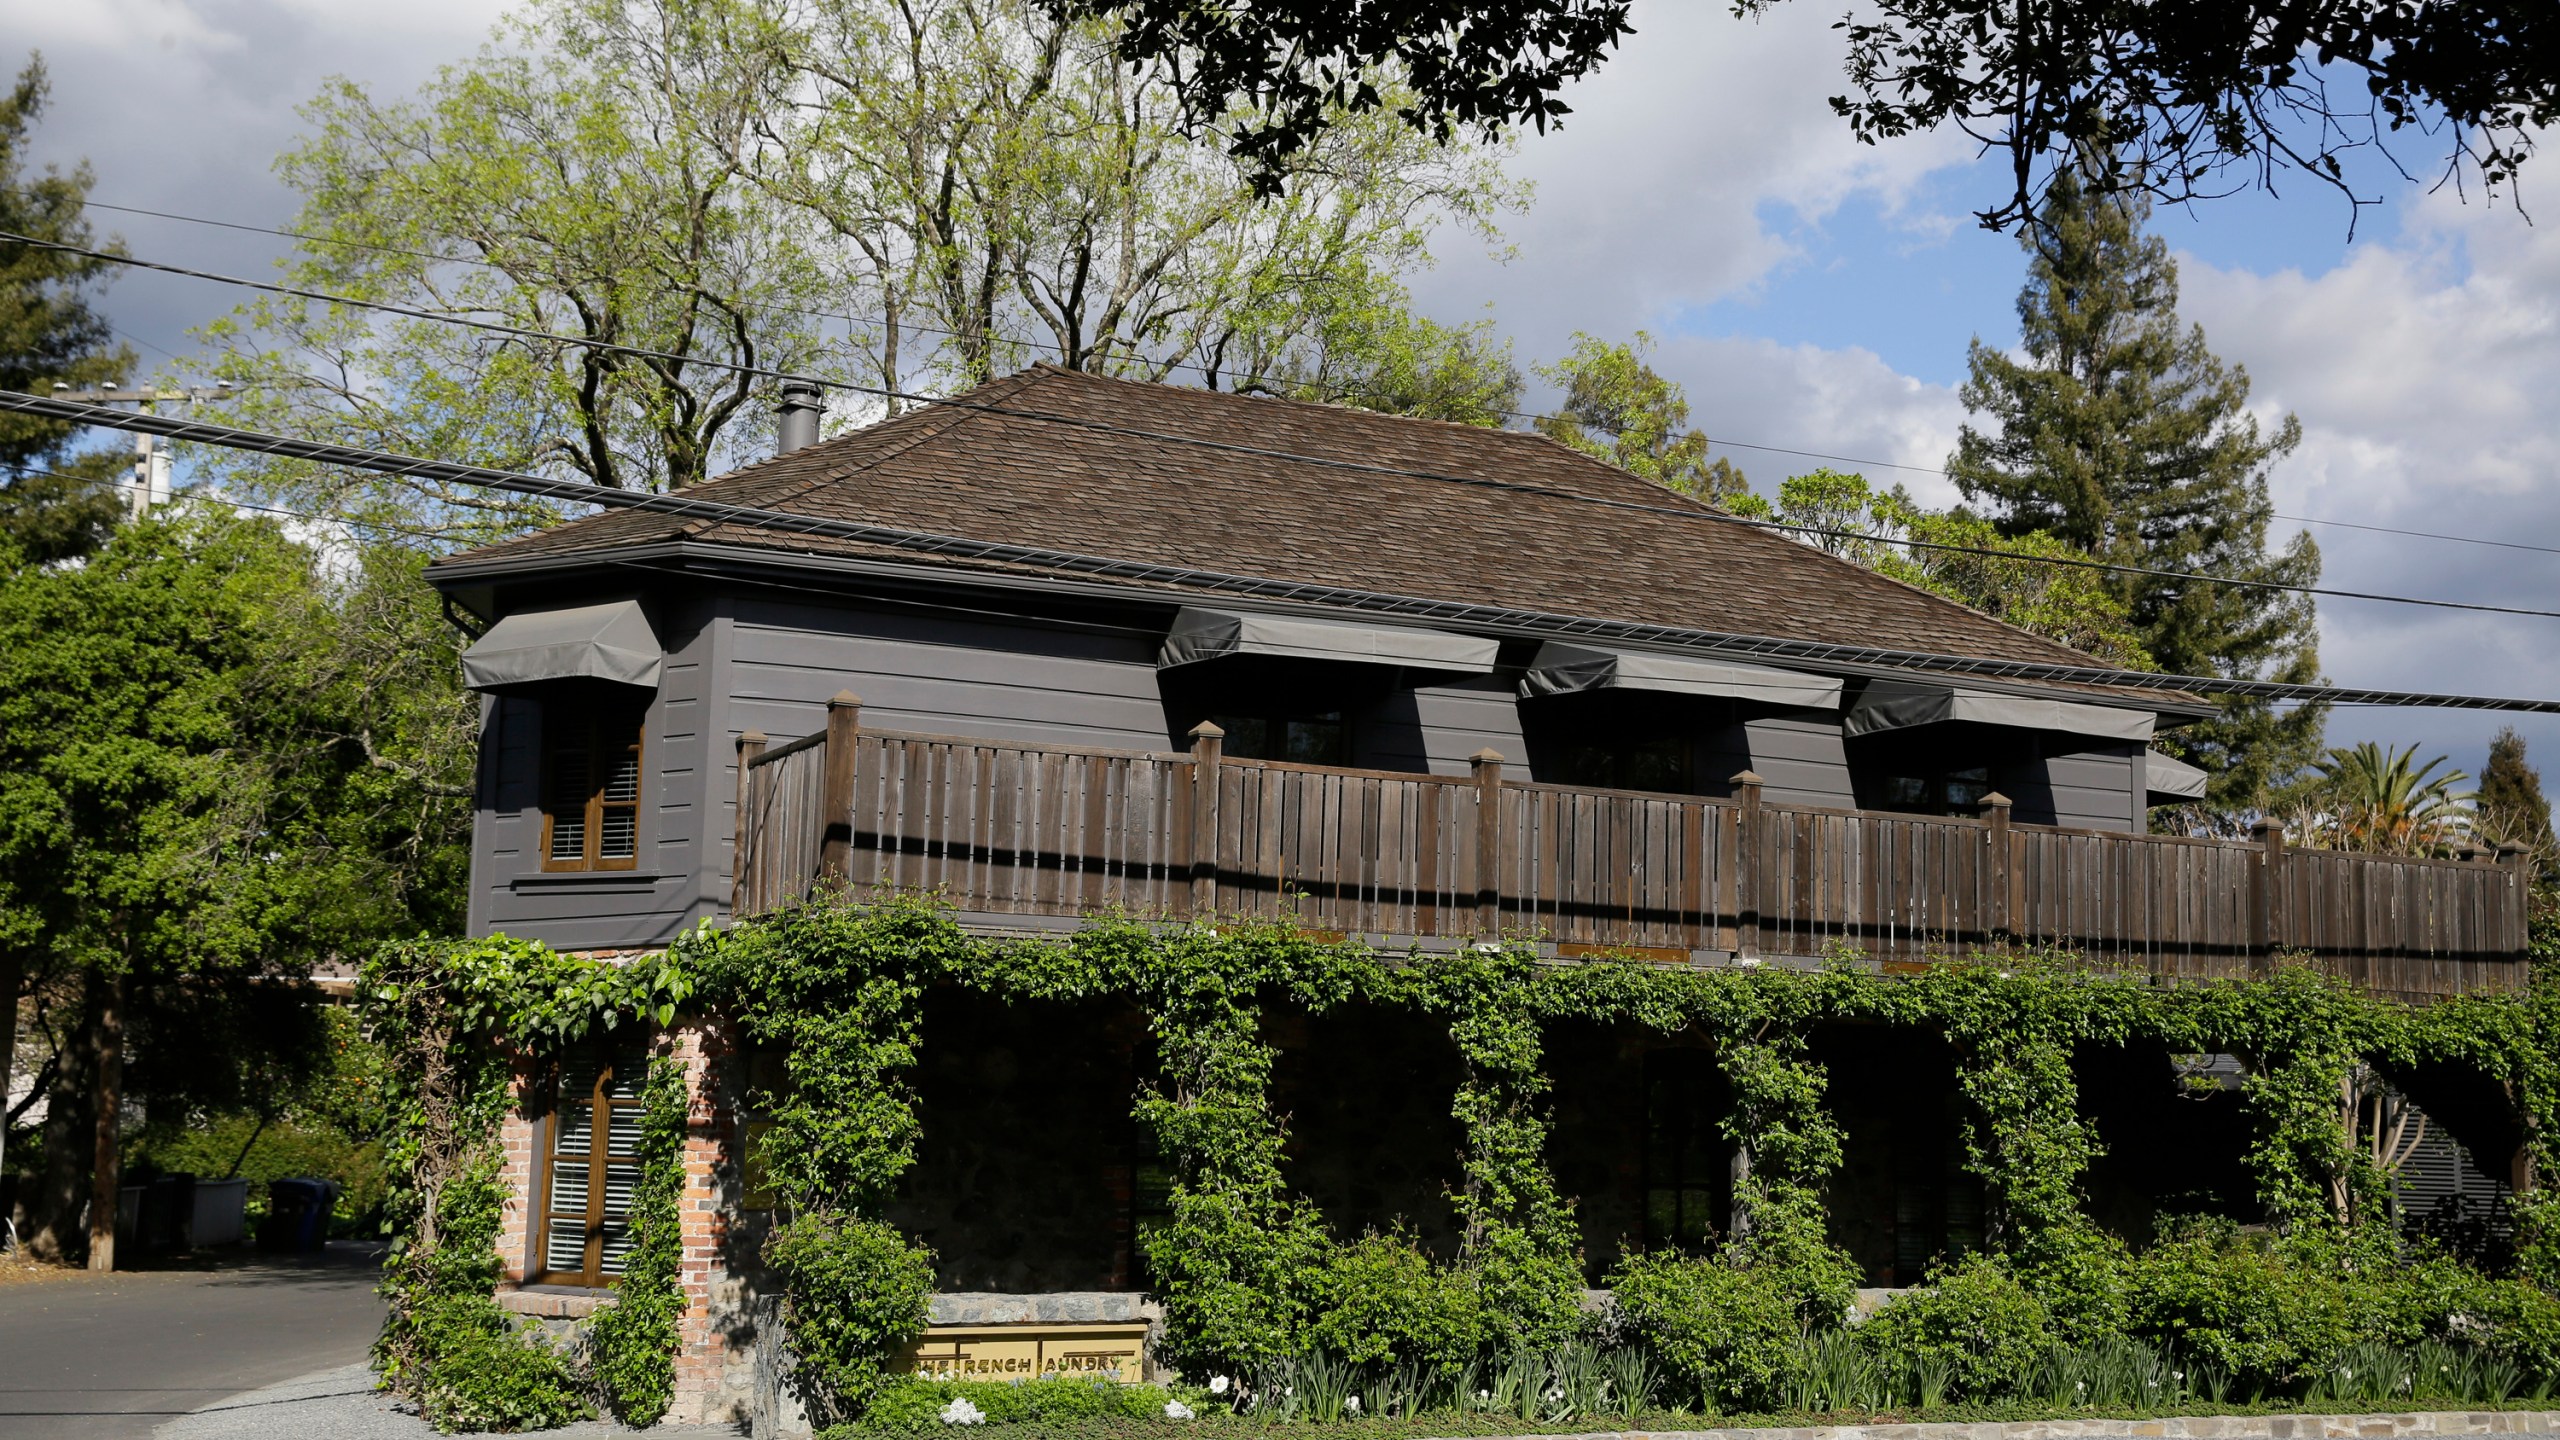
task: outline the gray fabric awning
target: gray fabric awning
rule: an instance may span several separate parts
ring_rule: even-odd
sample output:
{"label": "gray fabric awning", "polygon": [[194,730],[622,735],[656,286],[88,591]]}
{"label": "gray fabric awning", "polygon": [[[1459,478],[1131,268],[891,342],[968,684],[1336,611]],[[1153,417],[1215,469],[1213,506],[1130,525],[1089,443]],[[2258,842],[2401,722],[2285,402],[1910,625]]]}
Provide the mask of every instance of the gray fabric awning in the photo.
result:
{"label": "gray fabric awning", "polygon": [[2157,720],[2152,712],[1916,682],[1880,680],[1871,683],[1844,720],[1844,734],[1856,736],[1940,722],[1964,721],[2134,741],[2149,741]]}
{"label": "gray fabric awning", "polygon": [[660,681],[663,651],[652,626],[636,600],[507,614],[461,655],[465,686],[485,692],[542,681],[584,678],[655,689]]}
{"label": "gray fabric awning", "polygon": [[1839,678],[1705,658],[1620,650],[1559,642],[1543,643],[1521,684],[1523,696],[1552,695],[1604,689],[1632,690],[1731,698],[1797,708],[1838,709],[1845,689]]}
{"label": "gray fabric awning", "polygon": [[2143,759],[2146,776],[2146,786],[2152,803],[2201,798],[2205,794],[2209,778],[2206,771],[2156,751],[2146,750]]}
{"label": "gray fabric awning", "polygon": [[1254,655],[1397,666],[1480,674],[1493,671],[1498,641],[1449,632],[1384,624],[1309,619],[1260,613],[1184,607],[1178,614],[1159,654],[1160,669],[1235,655]]}

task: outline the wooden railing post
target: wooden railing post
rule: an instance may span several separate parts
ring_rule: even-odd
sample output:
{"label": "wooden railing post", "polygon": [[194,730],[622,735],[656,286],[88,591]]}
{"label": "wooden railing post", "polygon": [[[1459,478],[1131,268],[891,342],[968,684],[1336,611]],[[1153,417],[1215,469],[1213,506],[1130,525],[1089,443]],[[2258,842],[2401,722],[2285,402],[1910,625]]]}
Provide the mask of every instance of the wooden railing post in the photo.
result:
{"label": "wooden railing post", "polygon": [[2274,957],[2283,946],[2288,930],[2285,913],[2286,843],[2282,823],[2262,818],[2251,827],[2251,839],[2261,848],[2252,875],[2252,927],[2251,946],[2253,969],[2262,972],[2272,967]]}
{"label": "wooden railing post", "polygon": [[1477,805],[1477,841],[1475,857],[1474,888],[1479,935],[1488,939],[1499,936],[1502,876],[1500,846],[1501,828],[1501,790],[1504,756],[1487,746],[1470,756]]}
{"label": "wooden railing post", "polygon": [[1735,957],[1756,964],[1760,952],[1762,896],[1759,859],[1763,844],[1763,779],[1748,768],[1730,777],[1738,803],[1737,836],[1734,860],[1736,910]]}
{"label": "wooden railing post", "polygon": [[1987,904],[1983,921],[1985,930],[1996,936],[2009,936],[2015,929],[2013,882],[2016,868],[2012,824],[2013,801],[1996,791],[1982,796],[1979,813],[1986,826],[1987,862],[1986,870]]}
{"label": "wooden railing post", "polygon": [[758,836],[754,831],[752,764],[767,748],[769,739],[760,729],[749,729],[739,736],[737,742],[737,802],[733,830],[733,884],[730,910],[733,917],[739,916],[747,899],[746,886]]}
{"label": "wooden railing post", "polygon": [[822,783],[823,826],[819,857],[820,877],[840,884],[850,877],[857,742],[861,700],[849,691],[841,691],[828,702],[826,751]]}
{"label": "wooden railing post", "polygon": [[1215,915],[1217,866],[1220,851],[1219,818],[1220,777],[1224,731],[1217,724],[1204,721],[1189,732],[1193,745],[1191,780],[1189,887],[1191,914],[1199,918]]}

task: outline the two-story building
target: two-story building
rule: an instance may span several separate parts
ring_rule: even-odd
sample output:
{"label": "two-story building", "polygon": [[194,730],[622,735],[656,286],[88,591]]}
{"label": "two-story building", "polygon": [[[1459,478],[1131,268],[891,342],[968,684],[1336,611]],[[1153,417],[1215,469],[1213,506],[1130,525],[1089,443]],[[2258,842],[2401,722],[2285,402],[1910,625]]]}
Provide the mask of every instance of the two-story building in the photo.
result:
{"label": "two-story building", "polygon": [[[1037,369],[777,457],[687,492],[751,511],[698,517],[622,509],[437,562],[431,580],[486,626],[465,655],[466,681],[485,696],[470,924],[581,951],[631,951],[801,892],[823,871],[863,889],[937,889],[971,926],[1055,930],[1106,906],[1143,915],[1262,914],[1395,947],[1527,935],[1560,960],[1613,949],[1676,965],[1803,963],[1830,952],[1908,964],[1985,943],[2043,944],[2171,977],[2242,973],[2278,949],[2306,950],[2370,988],[2422,996],[2512,984],[2522,921],[2520,876],[2478,862],[2382,862],[2146,833],[2150,806],[2199,794],[2204,777],[2151,748],[2210,705],[2177,689],[2014,678],[2098,662],[1530,435]],[[1133,1238],[1153,1180],[1130,1126],[1132,1017],[1093,1015],[1072,1055],[1037,1023],[956,994],[928,1002],[971,1038],[924,1061],[925,1152],[898,1217],[938,1251],[952,1319],[1143,1320]],[[1556,1034],[1556,1158],[1597,1275],[1623,1246],[1710,1235],[1726,1202],[1713,1079],[1691,1054],[1601,1032]],[[1400,1222],[1445,1241],[1447,1043],[1384,1023],[1278,1021],[1300,1183],[1348,1230]],[[1829,1059],[1852,1154],[1835,1207],[1842,1238],[1877,1283],[1907,1282],[1980,1222],[1961,1170],[1944,1053],[1842,1036]],[[582,1146],[615,1133],[629,1070],[577,1069],[520,1124],[510,1261],[536,1308],[612,1282],[618,1217]],[[2143,1162],[2236,1122],[2211,1107],[2171,1116],[2172,1078],[2153,1059],[2126,1066],[2109,1212],[2136,1226],[2159,1200]],[[2178,1184],[2243,1206],[2235,1131],[2225,1161],[2189,1157]],[[1970,669],[1894,662],[1897,654],[1990,662]],[[784,433],[814,434],[804,397]],[[735,1382],[695,1379],[694,1406]]]}

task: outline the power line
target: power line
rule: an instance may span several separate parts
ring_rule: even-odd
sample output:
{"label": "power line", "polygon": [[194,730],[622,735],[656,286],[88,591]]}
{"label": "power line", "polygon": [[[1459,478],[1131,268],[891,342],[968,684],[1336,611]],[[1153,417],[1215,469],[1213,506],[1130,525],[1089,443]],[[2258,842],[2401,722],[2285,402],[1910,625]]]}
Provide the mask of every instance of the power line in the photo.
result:
{"label": "power line", "polygon": [[1793,639],[1575,616],[1130,560],[890,527],[708,500],[682,493],[653,494],[298,439],[158,415],[134,413],[0,390],[0,409],[349,468],[623,510],[638,510],[777,534],[834,540],[947,559],[1026,567],[1134,584],[1471,625],[1502,632],[1669,646],[1737,658],[1766,658],[1851,668],[2056,684],[2106,690],[2299,701],[2560,714],[2560,701],[2361,689],[2203,676],[2166,675],[2104,667],[1903,650],[1891,647]]}
{"label": "power line", "polygon": [[324,303],[349,306],[509,336],[767,378],[1096,432],[1335,469],[1530,494],[1568,502],[1692,520],[2097,571],[2294,594],[2536,618],[2560,618],[2560,611],[2321,587],[2120,564],[2088,558],[2031,555],[1997,548],[1904,538],[1890,539],[1860,532],[1733,515],[1698,505],[1678,506],[1618,500],[1518,482],[1374,464],[1028,411],[961,397],[934,396],[610,342],[232,276],[1,231],[0,239],[93,257],[114,263]]}
{"label": "power line", "polygon": [[[325,245],[419,259],[442,264],[459,264],[504,271],[496,262],[464,256],[453,256],[180,213],[88,200],[89,207]],[[2402,537],[2560,555],[2560,547],[2421,531],[2273,512],[2272,518],[2300,524],[2318,525]],[[1943,466],[1930,466],[1713,437],[1711,445],[1873,468],[1883,468],[1954,479]],[[889,326],[919,333],[958,338],[961,333],[947,327],[803,307],[751,303],[743,308],[858,324]],[[1560,418],[1549,414],[1488,407],[1486,413],[1536,424]],[[1167,361],[1166,367],[1207,376],[1219,373],[1197,362]],[[1008,343],[1046,348],[1048,342],[1011,335],[998,335]],[[572,343],[600,343],[553,336]]]}

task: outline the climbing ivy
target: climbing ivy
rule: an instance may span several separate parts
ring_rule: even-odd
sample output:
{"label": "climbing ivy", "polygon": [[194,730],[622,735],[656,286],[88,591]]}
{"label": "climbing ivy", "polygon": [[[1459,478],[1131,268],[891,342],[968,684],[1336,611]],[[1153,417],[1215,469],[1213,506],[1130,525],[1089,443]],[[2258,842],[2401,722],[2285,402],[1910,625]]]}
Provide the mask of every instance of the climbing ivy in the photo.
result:
{"label": "climbing ivy", "polygon": [[[2463,1064],[2500,1082],[2525,1114],[2544,1173],[2560,1173],[2560,1000],[2545,977],[2526,995],[2471,996],[2420,1008],[2363,996],[2297,965],[2249,980],[2170,985],[2030,955],[1887,976],[1845,954],[1815,967],[1708,968],[1610,960],[1547,964],[1525,943],[1393,955],[1231,919],[1163,927],[1109,919],[1048,940],[974,937],[923,901],[859,906],[823,897],[723,932],[697,931],[661,957],[629,967],[594,966],[505,940],[397,952],[368,975],[395,1038],[426,1056],[414,1079],[448,1119],[420,1125],[402,1201],[412,1235],[396,1264],[385,1373],[411,1385],[418,1295],[485,1294],[496,1273],[485,1223],[496,1174],[486,1141],[505,1105],[505,1064],[462,1038],[493,1035],[538,1054],[626,1016],[664,1019],[690,999],[786,1057],[787,1085],[755,1100],[775,1116],[759,1160],[778,1199],[767,1259],[779,1271],[802,1385],[822,1415],[856,1415],[928,1317],[934,1257],[882,1217],[917,1148],[914,1072],[928,987],[957,985],[1008,1001],[1125,999],[1145,1014],[1155,1060],[1133,1111],[1173,1174],[1168,1215],[1144,1236],[1169,1357],[1186,1369],[1233,1373],[1319,1343],[1395,1349],[1338,1308],[1350,1277],[1376,1272],[1440,1301],[1433,1346],[1471,1325],[1485,1348],[1539,1347],[1575,1327],[1583,1275],[1575,1217],[1549,1169],[1545,1027],[1565,1019],[1631,1025],[1712,1051],[1731,1092],[1725,1132],[1738,1151],[1734,1225],[1718,1259],[1792,1301],[1803,1325],[1835,1325],[1857,1276],[1830,1232],[1823,1197],[1844,1150],[1811,1039],[1820,1025],[1914,1026],[1944,1036],[1956,1061],[1966,1164],[1985,1186],[1990,1246],[2041,1296],[2068,1339],[2112,1334],[2124,1318],[2122,1247],[2085,1215],[2082,1188],[2100,1149],[2072,1076],[2077,1046],[2128,1043],[2242,1056],[2259,1194],[2287,1243],[2350,1268],[2381,1257],[2383,1181],[2343,1118],[2340,1085],[2355,1065]],[[1353,1003],[1401,1008],[1445,1023],[1462,1072],[1451,1109],[1465,1136],[1449,1196],[1462,1239],[1457,1253],[1433,1261],[1400,1237],[1337,1237],[1286,1175],[1287,1124],[1271,1105],[1273,1005],[1319,1014]],[[626,1418],[650,1415],[675,1313],[640,1305],[628,1279],[624,1309],[598,1373]],[[2560,1282],[2560,1216],[2538,1195],[2522,1202],[2529,1274]]]}
{"label": "climbing ivy", "polygon": [[[392,1238],[382,1288],[387,1315],[373,1352],[382,1387],[416,1400],[439,1429],[511,1429],[555,1426],[586,1412],[588,1381],[566,1355],[519,1331],[493,1298],[504,1268],[497,1246],[505,1202],[499,1128],[513,1101],[516,1069],[622,1022],[670,1024],[693,990],[688,968],[672,955],[613,965],[561,954],[534,942],[495,937],[468,942],[402,942],[381,948],[361,967],[357,996],[369,1029],[389,1057],[386,1215]],[[623,1289],[620,1298],[653,1313],[680,1308],[672,1265]],[[626,1342],[612,1352],[625,1372],[643,1363]]]}
{"label": "climbing ivy", "polygon": [[673,1399],[674,1359],[684,1306],[679,1274],[682,1255],[681,1208],[685,1185],[684,1151],[691,1103],[685,1065],[674,1054],[654,1057],[644,1081],[637,1151],[639,1172],[629,1207],[629,1245],[613,1303],[590,1322],[589,1345],[594,1383],[606,1406],[627,1425],[645,1427],[662,1418]]}

